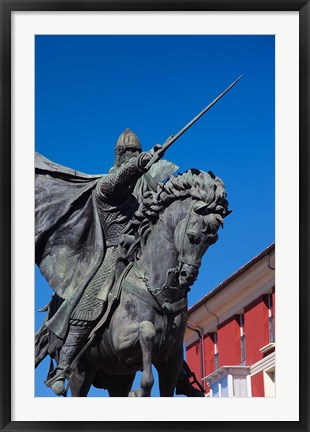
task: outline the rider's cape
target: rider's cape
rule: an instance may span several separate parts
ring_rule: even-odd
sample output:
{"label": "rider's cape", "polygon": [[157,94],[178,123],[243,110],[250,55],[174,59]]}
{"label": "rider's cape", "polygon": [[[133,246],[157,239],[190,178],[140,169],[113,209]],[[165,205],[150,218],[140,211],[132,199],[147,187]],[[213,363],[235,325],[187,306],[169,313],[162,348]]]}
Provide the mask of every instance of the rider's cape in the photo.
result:
{"label": "rider's cape", "polygon": [[35,251],[36,263],[39,267],[42,274],[59,297],[65,300],[53,318],[45,324],[58,336],[64,338],[67,330],[68,322],[71,313],[78,302],[85,288],[97,270],[104,257],[105,249],[105,244],[96,207],[93,201],[93,196],[92,192],[101,176],[92,176],[75,171],[52,162],[36,152],[35,165]]}
{"label": "rider's cape", "polygon": [[[78,303],[86,287],[103,261],[105,253],[105,241],[93,195],[93,191],[102,175],[88,175],[57,164],[36,153],[35,162],[35,249],[36,263],[50,286],[57,294],[64,301],[56,313],[45,325],[63,340],[67,332],[70,315]],[[179,168],[168,161],[160,161],[152,166],[150,171],[142,176],[135,188],[137,198],[140,202],[141,195],[147,188],[155,190],[156,185]]]}

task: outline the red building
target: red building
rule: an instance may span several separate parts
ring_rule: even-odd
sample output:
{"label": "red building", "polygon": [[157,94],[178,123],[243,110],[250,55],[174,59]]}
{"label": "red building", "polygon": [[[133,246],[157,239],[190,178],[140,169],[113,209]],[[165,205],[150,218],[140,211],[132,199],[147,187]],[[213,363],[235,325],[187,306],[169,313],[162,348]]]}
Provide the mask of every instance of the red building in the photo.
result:
{"label": "red building", "polygon": [[190,308],[187,329],[185,335],[186,359],[190,367],[204,387],[209,397],[275,397],[275,245],[272,244],[246,264]]}

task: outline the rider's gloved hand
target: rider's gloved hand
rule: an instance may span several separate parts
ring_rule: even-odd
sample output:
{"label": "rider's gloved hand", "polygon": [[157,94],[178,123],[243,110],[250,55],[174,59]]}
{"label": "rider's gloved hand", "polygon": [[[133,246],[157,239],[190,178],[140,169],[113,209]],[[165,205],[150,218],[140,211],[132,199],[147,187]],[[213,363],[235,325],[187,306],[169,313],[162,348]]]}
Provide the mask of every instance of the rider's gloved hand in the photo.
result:
{"label": "rider's gloved hand", "polygon": [[148,163],[152,158],[152,155],[150,151],[146,152],[142,152],[139,157],[139,166],[143,169],[145,168]]}
{"label": "rider's gloved hand", "polygon": [[151,148],[149,152],[153,155],[152,156],[160,150],[161,150],[162,146],[163,145],[157,144],[155,145],[154,146],[152,149]]}
{"label": "rider's gloved hand", "polygon": [[149,161],[151,160],[155,153],[156,153],[163,147],[159,144],[156,144],[153,148],[146,152],[142,152],[140,156],[140,160],[139,160],[141,168],[145,168]]}

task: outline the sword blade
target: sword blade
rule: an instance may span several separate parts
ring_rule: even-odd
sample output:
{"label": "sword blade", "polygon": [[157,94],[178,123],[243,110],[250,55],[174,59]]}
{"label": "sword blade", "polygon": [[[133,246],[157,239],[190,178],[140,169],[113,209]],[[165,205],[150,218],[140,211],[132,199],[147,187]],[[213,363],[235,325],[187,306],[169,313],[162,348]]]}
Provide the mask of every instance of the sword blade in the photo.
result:
{"label": "sword blade", "polygon": [[188,123],[175,135],[174,135],[167,140],[163,145],[159,151],[159,154],[155,153],[151,160],[147,163],[146,169],[149,169],[153,163],[157,161],[162,153],[163,153],[188,129],[201,117],[214,105],[243,77],[243,75],[241,75],[231,84],[218,96],[198,114]]}

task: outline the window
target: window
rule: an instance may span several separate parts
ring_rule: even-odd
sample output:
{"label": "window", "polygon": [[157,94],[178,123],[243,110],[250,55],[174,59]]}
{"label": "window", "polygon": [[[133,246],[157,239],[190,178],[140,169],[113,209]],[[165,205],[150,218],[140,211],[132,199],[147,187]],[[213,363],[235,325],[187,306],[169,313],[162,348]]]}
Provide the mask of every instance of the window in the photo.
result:
{"label": "window", "polygon": [[228,397],[228,376],[225,376],[225,377],[221,379],[221,397]]}
{"label": "window", "polygon": [[218,351],[217,334],[217,332],[214,332],[213,336],[214,340],[214,370],[217,370],[219,366]]}
{"label": "window", "polygon": [[240,315],[239,316],[240,335],[241,351],[241,365],[245,365],[246,363],[246,341],[244,333],[244,315],[242,314]]}
{"label": "window", "polygon": [[217,382],[214,382],[211,387],[212,393],[212,397],[228,397],[228,377],[226,376]]}
{"label": "window", "polygon": [[247,397],[247,384],[246,377],[244,376],[234,376],[233,379],[233,396],[238,397]]}
{"label": "window", "polygon": [[274,318],[272,314],[272,296],[273,295],[269,294],[267,296],[268,315],[269,334],[269,343],[274,343],[275,341],[274,321]]}
{"label": "window", "polygon": [[218,382],[214,382],[216,383],[212,384],[211,388],[212,392],[212,397],[218,397],[220,396],[219,391],[219,384]]}

